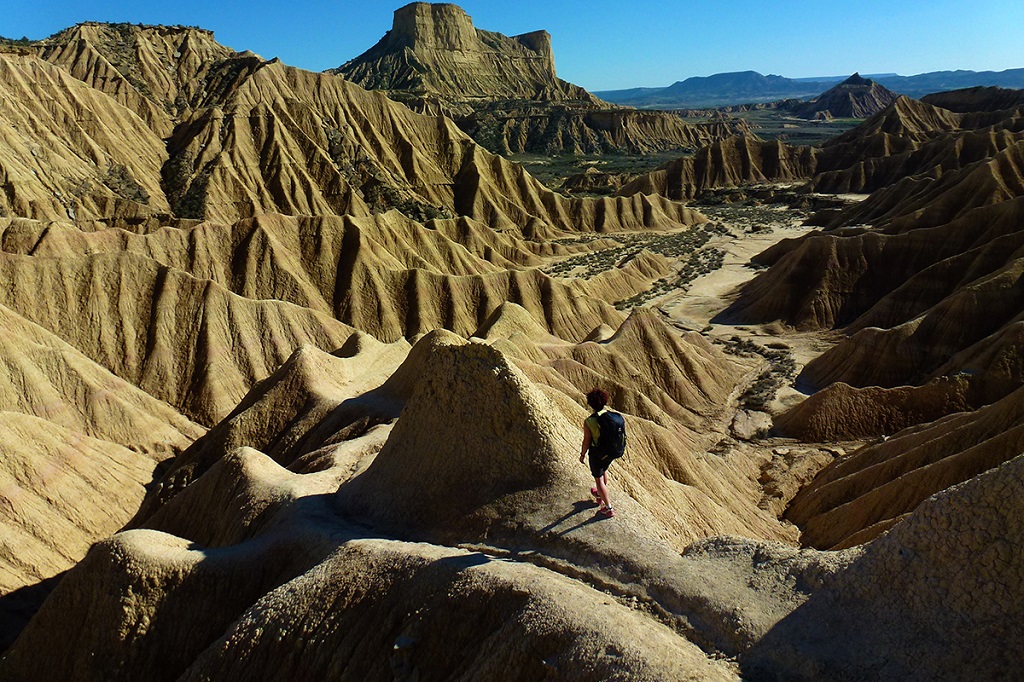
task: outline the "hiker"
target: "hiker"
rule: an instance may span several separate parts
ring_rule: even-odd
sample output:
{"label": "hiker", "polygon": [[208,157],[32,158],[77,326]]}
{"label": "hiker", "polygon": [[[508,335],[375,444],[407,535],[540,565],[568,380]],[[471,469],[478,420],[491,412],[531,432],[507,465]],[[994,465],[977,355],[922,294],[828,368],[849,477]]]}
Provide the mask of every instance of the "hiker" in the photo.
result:
{"label": "hiker", "polygon": [[596,388],[586,395],[587,402],[594,411],[585,421],[583,427],[583,438],[580,459],[581,464],[588,453],[591,473],[595,480],[595,487],[591,488],[591,495],[602,504],[597,513],[607,518],[615,517],[615,513],[610,501],[607,485],[607,470],[612,461],[623,454],[625,443],[624,421],[621,415],[606,408],[610,396],[606,391]]}

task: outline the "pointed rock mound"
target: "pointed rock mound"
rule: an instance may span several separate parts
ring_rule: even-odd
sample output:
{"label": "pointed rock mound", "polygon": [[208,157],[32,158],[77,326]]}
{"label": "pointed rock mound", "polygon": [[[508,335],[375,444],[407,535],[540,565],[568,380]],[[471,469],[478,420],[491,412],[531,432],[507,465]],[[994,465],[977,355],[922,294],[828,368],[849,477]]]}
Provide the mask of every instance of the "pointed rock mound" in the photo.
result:
{"label": "pointed rock mound", "polygon": [[366,471],[339,490],[340,505],[354,516],[369,518],[387,527],[450,536],[486,525],[515,508],[528,509],[553,487],[585,483],[581,471],[570,470],[567,455],[576,444],[576,434],[557,409],[502,353],[485,344],[472,343],[462,346],[437,346],[428,358],[420,378],[387,443]]}
{"label": "pointed rock mound", "polygon": [[835,118],[867,118],[882,111],[897,99],[899,95],[876,82],[862,77],[857,72],[849,78],[810,101],[795,107],[793,113],[799,118],[813,119],[828,116]]}

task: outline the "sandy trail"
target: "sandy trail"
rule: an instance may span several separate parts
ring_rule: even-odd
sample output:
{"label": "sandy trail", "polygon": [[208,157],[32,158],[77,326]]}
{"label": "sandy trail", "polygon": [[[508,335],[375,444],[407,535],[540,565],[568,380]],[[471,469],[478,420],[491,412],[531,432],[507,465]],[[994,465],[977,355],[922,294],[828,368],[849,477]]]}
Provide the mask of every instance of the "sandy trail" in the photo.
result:
{"label": "sandy trail", "polygon": [[[804,218],[800,213],[788,210],[770,209],[751,212],[739,206],[736,210],[718,210],[715,219],[729,229],[729,234],[715,236],[704,248],[720,250],[724,255],[722,267],[695,279],[684,289],[678,289],[651,301],[652,305],[662,312],[671,323],[680,328],[701,332],[712,341],[727,342],[737,337],[760,345],[787,351],[794,362],[797,375],[807,363],[836,344],[842,335],[833,331],[801,332],[780,323],[745,325],[711,323],[713,319],[734,301],[742,286],[754,278],[760,270],[750,267],[750,258],[785,239],[802,237],[815,229],[801,224]],[[807,396],[791,385],[783,385],[771,405],[771,412],[783,412]],[[768,367],[768,362],[755,356],[748,357],[753,377]]]}
{"label": "sandy trail", "polygon": [[729,235],[716,236],[704,247],[718,249],[724,253],[723,266],[692,281],[685,290],[676,290],[654,301],[657,308],[679,327],[702,331],[711,339],[728,340],[735,336],[744,339],[749,339],[762,345],[769,343],[782,343],[789,347],[799,368],[833,346],[841,336],[834,332],[801,332],[779,323],[753,326],[715,323],[710,322],[735,300],[741,288],[758,274],[759,270],[750,266],[750,259],[759,253],[785,239],[799,238],[816,229],[802,225],[803,216],[792,211],[770,211],[778,216],[763,217],[756,221],[757,231],[750,231],[748,219],[731,220],[727,217],[719,221],[731,230]]}

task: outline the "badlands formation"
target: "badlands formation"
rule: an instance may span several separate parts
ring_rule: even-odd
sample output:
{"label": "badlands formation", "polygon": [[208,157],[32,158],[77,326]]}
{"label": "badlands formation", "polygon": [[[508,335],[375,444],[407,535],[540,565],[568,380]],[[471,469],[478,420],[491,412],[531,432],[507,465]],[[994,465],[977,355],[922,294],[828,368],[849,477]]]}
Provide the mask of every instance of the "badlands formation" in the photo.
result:
{"label": "badlands formation", "polygon": [[[224,47],[203,29],[88,23],[26,46],[0,43],[0,499],[0,680],[615,679],[628,680],[1008,679],[1018,676],[1024,612],[1024,372],[1022,323],[1024,114],[1015,93],[961,92],[929,104],[902,97],[859,127],[817,149],[746,138],[718,139],[604,198],[566,198],[480,146],[448,117],[421,113],[337,75],[311,73]],[[365,77],[456,98],[478,84],[480,98],[587,99],[585,93],[555,79],[546,34],[504,38],[454,21],[427,31],[423,17],[464,16],[456,7],[417,4],[401,9]],[[595,517],[588,470],[577,462],[585,391],[602,385],[628,421],[629,448],[610,473],[616,518]],[[481,41],[497,51],[520,50],[508,73],[487,72],[473,53]],[[441,59],[454,39],[477,71]],[[509,92],[542,76],[550,89]]]}

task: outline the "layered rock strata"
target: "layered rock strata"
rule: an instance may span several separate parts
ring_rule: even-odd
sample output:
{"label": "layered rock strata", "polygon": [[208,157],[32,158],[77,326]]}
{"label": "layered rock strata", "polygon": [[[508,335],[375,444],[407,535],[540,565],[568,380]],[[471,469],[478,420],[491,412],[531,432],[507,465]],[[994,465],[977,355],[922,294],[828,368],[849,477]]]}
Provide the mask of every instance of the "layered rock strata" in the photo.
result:
{"label": "layered rock strata", "polygon": [[597,154],[612,152],[643,153],[669,149],[696,148],[721,136],[720,126],[697,127],[685,124],[680,118],[669,114],[620,108],[602,101],[580,87],[557,78],[550,36],[545,30],[511,37],[474,28],[471,18],[457,5],[414,2],[395,11],[392,29],[370,50],[331,71],[370,90],[379,90],[419,111],[450,116],[481,145],[496,153]]}

